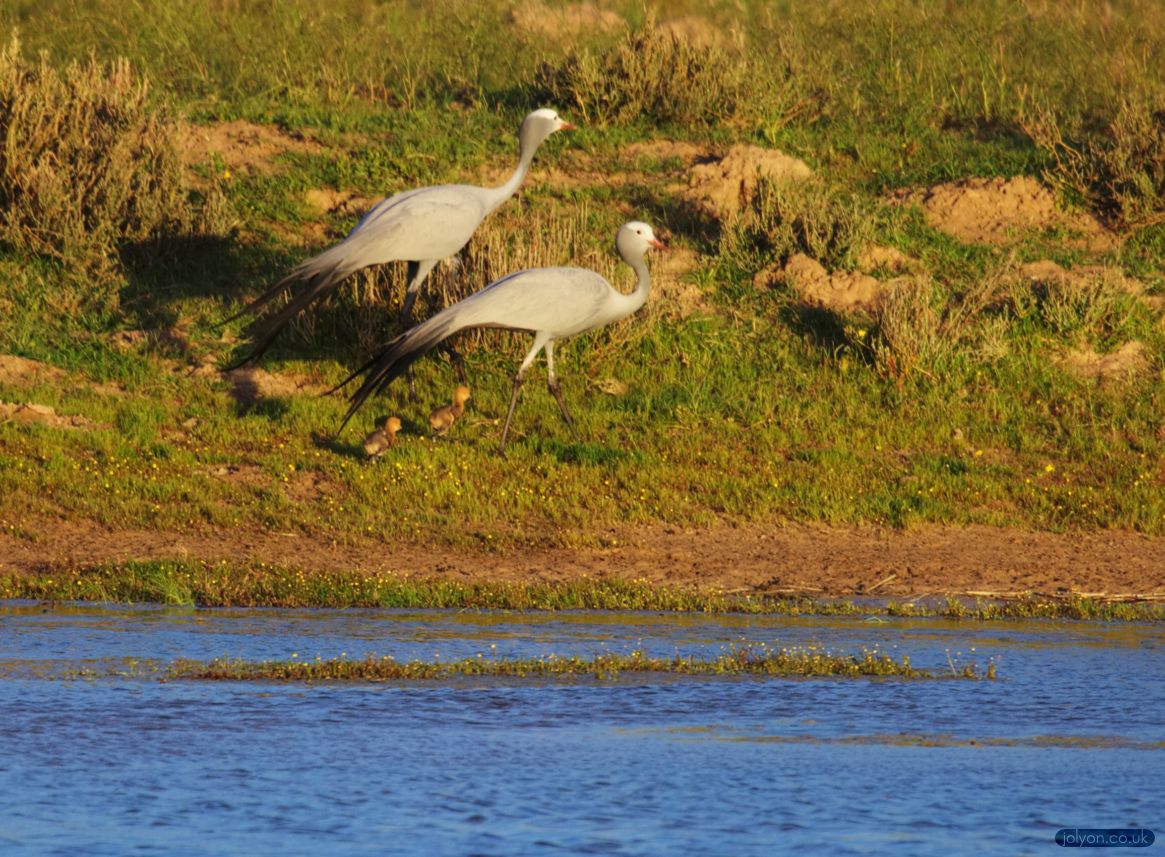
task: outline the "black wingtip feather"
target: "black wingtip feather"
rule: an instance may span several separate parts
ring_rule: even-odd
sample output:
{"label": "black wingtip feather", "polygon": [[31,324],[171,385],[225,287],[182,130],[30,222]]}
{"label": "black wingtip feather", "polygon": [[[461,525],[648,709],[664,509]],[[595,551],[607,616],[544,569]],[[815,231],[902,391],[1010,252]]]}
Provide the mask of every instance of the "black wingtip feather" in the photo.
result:
{"label": "black wingtip feather", "polygon": [[360,375],[364,375],[361,385],[351,397],[349,407],[337,431],[338,436],[357,411],[370,396],[383,392],[395,380],[404,374],[410,366],[457,330],[438,314],[429,320],[396,337],[371,359],[334,388],[332,392],[340,389]]}

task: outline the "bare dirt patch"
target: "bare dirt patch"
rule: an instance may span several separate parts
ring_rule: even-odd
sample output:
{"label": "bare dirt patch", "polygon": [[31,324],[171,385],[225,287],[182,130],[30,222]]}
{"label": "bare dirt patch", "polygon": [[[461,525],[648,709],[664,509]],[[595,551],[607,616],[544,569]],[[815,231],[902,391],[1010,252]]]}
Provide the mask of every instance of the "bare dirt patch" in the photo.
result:
{"label": "bare dirt patch", "polygon": [[549,37],[561,40],[571,40],[590,34],[609,33],[625,25],[621,16],[594,3],[580,2],[552,6],[538,0],[526,0],[511,11],[511,21],[516,30],[527,35]]}
{"label": "bare dirt patch", "polygon": [[1114,351],[1106,354],[1101,354],[1090,348],[1070,350],[1060,363],[1068,372],[1078,377],[1098,380],[1101,385],[1127,380],[1147,372],[1149,367],[1149,356],[1143,343],[1134,340],[1123,344]]}
{"label": "bare dirt patch", "polygon": [[1065,211],[1059,208],[1052,192],[1032,178],[1020,176],[1009,179],[995,178],[991,179],[971,178],[922,189],[900,191],[891,198],[898,202],[920,205],[930,225],[966,243],[991,244],[1008,244],[1019,240],[1032,231],[1062,229],[1076,236],[1077,243],[1096,250],[1106,249],[1115,243],[1115,237],[1090,214]]}
{"label": "bare dirt patch", "polygon": [[61,415],[56,413],[54,407],[33,403],[10,403],[0,402],[0,422],[6,422],[10,421],[28,424],[37,424],[70,429],[92,428],[97,425],[93,421],[78,415]]}
{"label": "bare dirt patch", "polygon": [[362,216],[378,202],[379,198],[370,197],[350,191],[338,191],[326,188],[308,190],[304,196],[306,203],[321,214],[337,214],[345,216]]}
{"label": "bare dirt patch", "polygon": [[898,277],[888,280],[881,280],[859,271],[837,271],[830,273],[820,263],[804,254],[796,253],[784,265],[764,269],[755,276],[753,281],[756,288],[768,288],[784,281],[806,304],[841,313],[856,313],[876,317],[891,290],[914,281],[913,277]]}
{"label": "bare dirt patch", "polygon": [[28,386],[42,382],[59,380],[66,374],[60,369],[38,361],[11,355],[0,355],[0,384],[16,386]]}
{"label": "bare dirt patch", "polygon": [[257,367],[248,366],[231,370],[223,375],[231,386],[231,395],[238,401],[247,403],[270,398],[285,398],[297,395],[309,394],[321,394],[327,391],[327,387],[314,383],[309,378],[283,374],[274,374]]}
{"label": "bare dirt patch", "polygon": [[735,216],[750,202],[759,177],[774,179],[805,179],[812,175],[812,170],[805,162],[776,150],[752,145],[737,145],[732,147],[720,158],[694,165],[690,170],[685,195],[694,205],[721,220]]}
{"label": "bare dirt patch", "polygon": [[657,25],[656,30],[669,34],[679,42],[701,48],[721,48],[726,46],[730,39],[714,24],[705,18],[695,15],[688,15],[662,21]]}
{"label": "bare dirt patch", "polygon": [[23,521],[17,531],[36,534],[35,541],[0,532],[0,572],[33,573],[47,566],[81,567],[101,562],[183,558],[216,561],[273,563],[310,571],[351,570],[479,582],[501,581],[550,582],[597,578],[641,579],[653,584],[704,587],[725,591],[841,597],[875,593],[882,597],[905,598],[970,592],[1117,595],[1165,594],[1165,539],[1118,531],[1058,535],[982,527],[952,528],[927,525],[900,531],[867,527],[839,528],[794,524],[757,525],[686,530],[663,526],[610,530],[606,548],[564,549],[516,549],[493,552],[366,539],[342,544],[308,535],[231,529],[186,533],[106,529],[87,521]]}
{"label": "bare dirt patch", "polygon": [[304,137],[291,135],[276,127],[240,120],[227,122],[183,127],[179,143],[184,164],[189,167],[213,163],[216,156],[227,171],[266,174],[274,171],[276,157],[288,152],[313,153],[321,150],[320,145]]}
{"label": "bare dirt patch", "polygon": [[666,252],[660,253],[652,268],[653,288],[657,293],[653,298],[653,304],[660,313],[668,317],[684,319],[696,313],[713,314],[715,309],[705,292],[687,276],[698,267],[698,255],[695,251],[681,247],[670,247]]}
{"label": "bare dirt patch", "polygon": [[1079,265],[1066,269],[1054,261],[1045,259],[1023,264],[1019,270],[1021,275],[1035,283],[1062,285],[1081,288],[1098,283],[1111,285],[1128,294],[1135,296],[1143,296],[1146,287],[1140,280],[1128,276],[1117,267],[1102,265]]}

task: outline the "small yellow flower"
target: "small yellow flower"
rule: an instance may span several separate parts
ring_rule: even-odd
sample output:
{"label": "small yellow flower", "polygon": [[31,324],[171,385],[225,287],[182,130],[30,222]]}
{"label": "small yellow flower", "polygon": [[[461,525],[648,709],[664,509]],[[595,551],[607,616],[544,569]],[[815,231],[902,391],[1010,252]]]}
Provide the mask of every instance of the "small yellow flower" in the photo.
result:
{"label": "small yellow flower", "polygon": [[1055,471],[1055,467],[1052,463],[1045,464],[1044,471],[1046,473],[1051,473]]}

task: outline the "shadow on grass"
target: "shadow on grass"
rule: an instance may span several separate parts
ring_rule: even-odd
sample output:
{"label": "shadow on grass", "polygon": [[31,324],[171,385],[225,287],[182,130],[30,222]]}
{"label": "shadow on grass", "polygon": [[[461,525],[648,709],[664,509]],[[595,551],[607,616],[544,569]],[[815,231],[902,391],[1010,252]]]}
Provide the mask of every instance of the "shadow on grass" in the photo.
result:
{"label": "shadow on grass", "polygon": [[261,397],[256,387],[252,395],[246,388],[247,382],[240,383],[236,382],[232,394],[235,400],[235,411],[237,416],[257,416],[262,417],[272,422],[278,422],[287,416],[291,409],[290,401],[276,397]]}
{"label": "shadow on grass", "polygon": [[826,309],[793,303],[783,307],[779,315],[789,328],[824,352],[834,354],[840,349],[849,345],[849,339],[845,331],[844,325],[838,315]]}
{"label": "shadow on grass", "polygon": [[568,443],[552,438],[535,438],[528,444],[536,453],[554,456],[559,462],[592,465],[605,465],[635,458],[636,453],[594,442]]}
{"label": "shadow on grass", "polygon": [[[363,451],[362,439],[356,437],[355,432],[347,431],[343,438],[331,433],[317,431],[312,434],[311,439],[313,446],[318,449],[329,452],[335,455],[354,460],[363,461],[367,458]],[[378,424],[383,424],[383,419],[378,417]]]}
{"label": "shadow on grass", "polygon": [[640,218],[656,226],[661,225],[674,234],[682,236],[691,241],[702,255],[716,255],[722,231],[720,222],[687,201],[673,194],[659,193],[647,187],[640,186],[632,189],[629,194],[629,201]]}
{"label": "shadow on grass", "polygon": [[296,260],[291,254],[268,246],[242,244],[233,236],[209,235],[166,235],[124,245],[119,251],[127,282],[120,293],[120,307],[128,322],[144,329],[174,327],[183,311],[182,303],[191,299],[213,299],[219,303],[218,317],[204,319],[213,324],[233,314],[232,304],[242,300],[292,266]]}

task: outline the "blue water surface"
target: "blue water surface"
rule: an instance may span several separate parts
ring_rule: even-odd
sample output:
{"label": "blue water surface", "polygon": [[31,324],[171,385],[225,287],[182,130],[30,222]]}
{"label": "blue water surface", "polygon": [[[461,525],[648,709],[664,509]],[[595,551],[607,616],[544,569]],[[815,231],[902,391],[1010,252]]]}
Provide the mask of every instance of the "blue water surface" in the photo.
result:
{"label": "blue water surface", "polygon": [[[515,613],[361,610],[207,610],[4,602],[0,615],[0,855],[472,855],[571,854],[684,855],[1049,853],[1061,827],[1148,827],[1165,836],[1165,638],[1159,625],[1075,622],[971,622],[588,613]],[[163,682],[145,678],[60,679],[64,670],[144,659],[395,657],[398,661],[639,651],[714,656],[736,645],[762,645],[849,653],[873,648],[940,672],[969,662],[997,664],[998,681],[790,680],[661,676],[556,680],[465,679],[438,683]]]}

